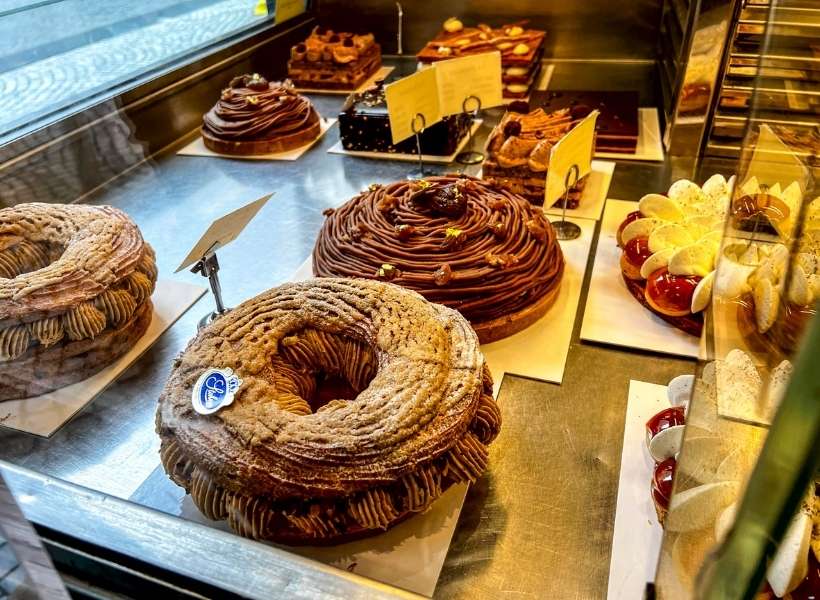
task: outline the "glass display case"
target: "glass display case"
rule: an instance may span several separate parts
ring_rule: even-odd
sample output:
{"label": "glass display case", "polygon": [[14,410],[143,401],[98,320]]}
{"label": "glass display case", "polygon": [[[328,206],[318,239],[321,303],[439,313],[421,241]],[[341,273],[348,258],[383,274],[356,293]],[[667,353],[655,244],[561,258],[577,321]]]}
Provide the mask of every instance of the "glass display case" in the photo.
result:
{"label": "glass display case", "polygon": [[[719,62],[738,23],[732,2],[561,3],[556,0],[462,5],[221,0],[197,7],[160,0],[116,11],[89,0],[88,14],[29,48],[1,53],[31,63],[0,66],[0,92],[22,114],[27,94],[40,95],[0,139],[0,471],[73,595],[329,598],[604,597],[614,598],[610,566],[616,513],[631,507],[619,499],[631,380],[661,384],[682,373],[697,372],[655,586],[661,597],[696,597],[717,541],[713,524],[737,500],[739,532],[747,512],[739,502],[778,412],[744,386],[755,411],[738,401],[722,413],[721,398],[734,398],[738,370],[757,372],[761,387],[777,391],[789,372],[799,373],[800,332],[812,323],[819,265],[804,256],[816,250],[816,162],[798,152],[756,107],[743,157],[703,156],[698,142],[666,156],[662,132],[695,118],[703,135],[718,95]],[[682,180],[703,181],[722,173],[731,199],[703,337],[673,327],[623,278],[615,213]],[[414,137],[399,145],[391,137],[389,87],[428,63],[498,51],[502,103],[451,115],[422,127],[425,155],[420,179]],[[542,205],[551,153],[594,107],[600,111],[589,172],[566,195],[567,210]],[[36,23],[70,18],[38,2],[0,9],[0,27]],[[12,86],[37,71],[70,101],[41,110],[46,93]],[[553,223],[567,218],[581,230],[577,239],[558,240]],[[61,83],[69,67],[87,73],[86,87]],[[455,157],[468,148],[485,155],[483,164],[461,164]],[[716,223],[696,220],[697,239],[713,240]],[[145,53],[134,63],[110,48]],[[478,93],[467,82],[456,93]],[[712,82],[703,94],[703,68]]]}
{"label": "glass display case", "polygon": [[[756,76],[756,94],[748,100],[753,110],[743,117],[751,123],[744,145],[714,280],[712,302],[697,379],[687,413],[683,443],[675,470],[674,487],[665,529],[655,589],[659,598],[784,597],[812,597],[817,589],[815,484],[818,453],[816,380],[818,283],[817,266],[820,232],[816,155],[794,148],[792,136],[771,119],[771,66],[765,59],[745,76]],[[770,19],[760,16],[759,45],[771,56],[785,56],[794,46],[783,35],[782,17],[795,9],[787,3],[749,6],[744,11],[769,11]]]}

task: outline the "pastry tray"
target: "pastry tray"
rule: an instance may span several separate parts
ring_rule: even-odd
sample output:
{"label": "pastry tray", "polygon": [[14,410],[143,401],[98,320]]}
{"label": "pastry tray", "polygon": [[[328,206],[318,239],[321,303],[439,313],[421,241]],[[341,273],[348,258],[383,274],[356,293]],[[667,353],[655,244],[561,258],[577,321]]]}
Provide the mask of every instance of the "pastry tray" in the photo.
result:
{"label": "pastry tray", "polygon": [[654,581],[663,533],[663,529],[658,522],[650,492],[654,463],[646,448],[645,424],[653,415],[669,406],[665,386],[630,379],[629,391],[624,428],[623,443],[613,533],[607,595],[607,600],[631,600],[644,597],[646,583]]}

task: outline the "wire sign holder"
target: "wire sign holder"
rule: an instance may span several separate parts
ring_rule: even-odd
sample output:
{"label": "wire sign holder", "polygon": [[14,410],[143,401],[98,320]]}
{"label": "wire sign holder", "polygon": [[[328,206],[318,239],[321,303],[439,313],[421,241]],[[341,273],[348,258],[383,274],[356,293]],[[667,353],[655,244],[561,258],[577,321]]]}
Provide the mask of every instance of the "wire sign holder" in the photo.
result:
{"label": "wire sign holder", "polygon": [[178,273],[185,269],[201,275],[209,280],[210,287],[214,297],[216,309],[203,317],[198,324],[199,330],[208,325],[220,316],[230,311],[224,304],[222,296],[222,290],[218,274],[220,266],[215,252],[237,238],[247,225],[268,201],[272,194],[268,194],[225,215],[215,220],[202,235],[174,273]]}
{"label": "wire sign holder", "polygon": [[[470,95],[463,100],[462,107],[463,114],[470,116],[468,134],[467,150],[460,152],[456,157],[456,161],[462,164],[470,165],[477,164],[483,161],[485,157],[483,153],[473,150],[473,126],[478,114],[482,107],[481,99],[474,95]],[[472,111],[468,110],[468,104],[473,100],[476,106]]]}
{"label": "wire sign holder", "polygon": [[[422,113],[417,113],[411,121],[410,127],[415,137],[418,160],[418,171],[409,173],[406,178],[409,180],[423,179],[425,177],[424,166],[420,137],[423,133],[426,127],[426,119]],[[417,126],[417,121],[421,121],[421,125]]]}
{"label": "wire sign holder", "polygon": [[[565,189],[562,202],[563,202],[561,220],[551,222],[556,232],[556,239],[563,241],[577,239],[581,234],[581,228],[576,224],[566,220],[566,212],[570,189],[578,183],[580,169],[574,163],[567,172],[564,181]],[[572,178],[572,184],[569,183]]]}
{"label": "wire sign holder", "polygon": [[212,323],[218,317],[230,311],[224,304],[222,297],[222,290],[218,275],[219,265],[216,252],[219,243],[214,243],[200,260],[195,263],[191,269],[191,272],[200,274],[209,280],[210,287],[213,294],[216,306],[216,310],[204,316],[198,323],[198,330]]}

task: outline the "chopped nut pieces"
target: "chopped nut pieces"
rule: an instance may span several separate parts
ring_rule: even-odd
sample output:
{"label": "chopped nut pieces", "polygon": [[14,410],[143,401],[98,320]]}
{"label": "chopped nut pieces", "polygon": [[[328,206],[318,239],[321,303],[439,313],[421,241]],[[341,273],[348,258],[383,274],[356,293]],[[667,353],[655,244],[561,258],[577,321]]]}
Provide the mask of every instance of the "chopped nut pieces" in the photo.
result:
{"label": "chopped nut pieces", "polygon": [[443,286],[449,283],[453,278],[453,274],[451,268],[448,264],[443,264],[434,272],[434,280],[437,286]]}

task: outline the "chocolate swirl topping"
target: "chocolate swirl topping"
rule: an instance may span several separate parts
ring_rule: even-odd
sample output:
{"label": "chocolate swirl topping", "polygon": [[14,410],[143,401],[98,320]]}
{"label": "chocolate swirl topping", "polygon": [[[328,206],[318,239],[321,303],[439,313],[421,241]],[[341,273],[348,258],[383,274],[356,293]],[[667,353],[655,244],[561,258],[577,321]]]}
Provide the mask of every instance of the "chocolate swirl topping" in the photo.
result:
{"label": "chocolate swirl topping", "polygon": [[386,280],[419,292],[427,299],[458,310],[474,324],[511,314],[538,300],[561,283],[564,261],[552,227],[539,210],[514,194],[492,187],[485,182],[464,176],[442,176],[414,182],[401,181],[384,186],[373,186],[328,215],[313,252],[313,272],[319,277],[338,276]]}
{"label": "chocolate swirl topping", "polygon": [[245,141],[265,139],[271,139],[303,130],[318,122],[319,117],[309,100],[297,93],[289,82],[270,82],[255,74],[237,77],[232,80],[230,86],[223,91],[220,99],[212,109],[203,116],[203,128],[217,138]]}

